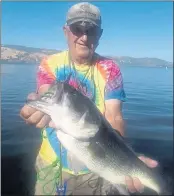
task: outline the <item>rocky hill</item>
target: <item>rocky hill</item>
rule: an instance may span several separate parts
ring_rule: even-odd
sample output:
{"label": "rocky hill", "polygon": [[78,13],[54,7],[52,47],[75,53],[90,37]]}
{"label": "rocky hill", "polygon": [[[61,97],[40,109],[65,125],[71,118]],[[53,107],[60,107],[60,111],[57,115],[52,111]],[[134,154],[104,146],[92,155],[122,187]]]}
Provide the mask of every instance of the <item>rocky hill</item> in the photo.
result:
{"label": "rocky hill", "polygon": [[[62,51],[57,50],[47,49],[35,48],[22,46],[12,45],[2,45],[1,48],[1,63],[13,63],[17,64],[19,63],[28,64],[32,64],[39,63],[43,57],[48,55],[56,53]],[[173,66],[173,63],[161,59],[155,58],[147,58],[149,57],[141,58],[136,58],[125,56],[117,57],[119,56],[106,56],[116,61],[119,65],[126,65],[145,66]]]}
{"label": "rocky hill", "polygon": [[41,59],[45,56],[56,53],[61,51],[54,50],[44,49],[28,47],[23,46],[9,45],[2,45],[1,48],[1,62],[4,63],[24,63],[31,64],[40,62]]}

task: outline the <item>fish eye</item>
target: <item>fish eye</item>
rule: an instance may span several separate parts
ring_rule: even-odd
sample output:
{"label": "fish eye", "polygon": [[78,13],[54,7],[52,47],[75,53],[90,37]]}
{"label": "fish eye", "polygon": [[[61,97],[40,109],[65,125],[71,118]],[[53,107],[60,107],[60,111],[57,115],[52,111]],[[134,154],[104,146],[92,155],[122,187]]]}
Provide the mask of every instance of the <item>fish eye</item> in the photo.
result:
{"label": "fish eye", "polygon": [[51,98],[53,94],[49,92],[46,92],[44,96],[50,98]]}
{"label": "fish eye", "polygon": [[51,94],[53,93],[47,92],[41,97],[41,100],[46,101],[52,98],[53,95]]}

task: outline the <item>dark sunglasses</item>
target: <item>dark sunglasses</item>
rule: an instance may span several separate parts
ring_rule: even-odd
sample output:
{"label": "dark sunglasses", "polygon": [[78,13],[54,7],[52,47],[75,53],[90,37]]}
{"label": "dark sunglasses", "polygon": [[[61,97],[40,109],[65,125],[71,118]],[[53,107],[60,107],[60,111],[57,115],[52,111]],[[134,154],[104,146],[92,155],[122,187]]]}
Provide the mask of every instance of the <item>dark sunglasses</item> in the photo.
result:
{"label": "dark sunglasses", "polygon": [[95,37],[100,36],[102,32],[102,29],[94,25],[88,24],[84,25],[78,24],[80,23],[77,23],[73,24],[69,26],[70,30],[73,34],[77,36],[81,36],[85,34],[85,35]]}

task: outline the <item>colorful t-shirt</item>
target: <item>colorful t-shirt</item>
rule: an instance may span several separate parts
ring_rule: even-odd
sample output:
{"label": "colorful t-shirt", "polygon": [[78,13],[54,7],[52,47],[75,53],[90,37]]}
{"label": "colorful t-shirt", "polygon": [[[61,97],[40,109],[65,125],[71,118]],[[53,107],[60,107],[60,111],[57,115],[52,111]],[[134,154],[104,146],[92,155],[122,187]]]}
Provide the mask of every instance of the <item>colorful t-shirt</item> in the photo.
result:
{"label": "colorful t-shirt", "polygon": [[[95,53],[95,58],[93,65],[79,65],[71,63],[68,50],[60,53],[52,55],[48,57],[44,58],[39,67],[37,78],[37,88],[39,89],[41,85],[46,84],[50,84],[56,80],[61,81],[65,81],[80,91],[94,102],[100,111],[104,114],[105,110],[105,100],[114,99],[125,101],[125,94],[123,86],[123,81],[119,66],[112,60],[101,56]],[[39,154],[48,164],[54,162],[60,155],[60,147],[59,142],[55,134],[51,128],[45,128],[43,131],[44,136]],[[67,151],[63,147],[62,152],[62,158],[63,170],[73,174],[77,174],[72,167],[67,158],[69,156]],[[88,172],[88,168],[82,167],[80,173],[78,170],[78,174],[82,174]]]}

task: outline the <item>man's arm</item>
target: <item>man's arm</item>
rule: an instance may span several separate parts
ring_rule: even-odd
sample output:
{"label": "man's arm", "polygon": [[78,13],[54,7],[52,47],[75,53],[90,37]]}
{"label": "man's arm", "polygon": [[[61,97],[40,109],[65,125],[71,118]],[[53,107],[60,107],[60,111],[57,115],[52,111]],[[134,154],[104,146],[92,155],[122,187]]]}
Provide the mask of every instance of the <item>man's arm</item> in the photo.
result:
{"label": "man's arm", "polygon": [[113,128],[120,132],[121,135],[124,136],[124,122],[122,114],[122,101],[115,99],[109,99],[111,100],[106,100],[105,103],[105,116],[106,118],[109,122]]}
{"label": "man's arm", "polygon": [[121,135],[124,136],[124,122],[122,114],[122,102],[125,101],[126,96],[124,90],[123,84],[123,80],[121,72],[118,66],[113,62],[112,61],[112,65],[110,68],[110,74],[108,80],[106,84],[105,91],[105,116],[106,118],[110,123],[113,128],[120,132]]}
{"label": "man's arm", "polygon": [[41,62],[41,63],[38,68],[37,77],[36,79],[37,83],[37,92],[38,94],[42,94],[46,92],[44,91],[47,91],[51,85],[55,80],[56,78],[48,63],[48,59],[46,58],[44,58]]}

